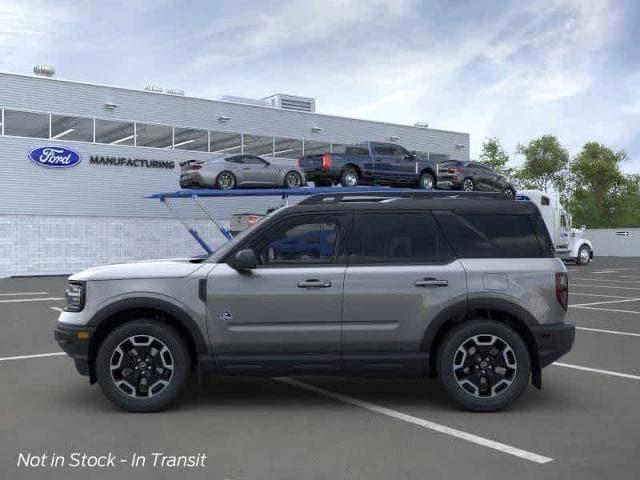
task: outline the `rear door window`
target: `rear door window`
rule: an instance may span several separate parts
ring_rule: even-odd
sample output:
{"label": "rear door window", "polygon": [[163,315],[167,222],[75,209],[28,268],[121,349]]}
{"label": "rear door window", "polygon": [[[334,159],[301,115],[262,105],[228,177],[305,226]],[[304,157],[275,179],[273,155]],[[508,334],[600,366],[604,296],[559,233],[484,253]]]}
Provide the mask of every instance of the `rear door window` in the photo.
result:
{"label": "rear door window", "polygon": [[451,248],[429,212],[407,212],[405,213],[362,213],[355,216],[352,234],[346,246],[350,264],[436,264],[449,262],[453,257]]}
{"label": "rear door window", "polygon": [[459,215],[452,212],[433,212],[459,257],[464,258],[536,258],[542,256],[542,250],[534,227],[528,215],[475,214],[471,215]]}

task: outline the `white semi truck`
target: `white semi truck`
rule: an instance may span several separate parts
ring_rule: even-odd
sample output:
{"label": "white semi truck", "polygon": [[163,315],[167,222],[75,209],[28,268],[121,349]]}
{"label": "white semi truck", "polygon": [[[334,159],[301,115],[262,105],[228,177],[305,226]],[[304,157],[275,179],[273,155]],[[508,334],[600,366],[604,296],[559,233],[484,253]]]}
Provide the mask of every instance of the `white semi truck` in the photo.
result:
{"label": "white semi truck", "polygon": [[587,265],[593,258],[593,248],[591,243],[588,239],[584,238],[585,226],[580,229],[572,228],[572,220],[571,216],[554,197],[542,191],[534,190],[523,190],[518,192],[516,199],[531,201],[537,205],[541,213],[555,247],[556,256],[564,260],[573,261],[579,265]]}

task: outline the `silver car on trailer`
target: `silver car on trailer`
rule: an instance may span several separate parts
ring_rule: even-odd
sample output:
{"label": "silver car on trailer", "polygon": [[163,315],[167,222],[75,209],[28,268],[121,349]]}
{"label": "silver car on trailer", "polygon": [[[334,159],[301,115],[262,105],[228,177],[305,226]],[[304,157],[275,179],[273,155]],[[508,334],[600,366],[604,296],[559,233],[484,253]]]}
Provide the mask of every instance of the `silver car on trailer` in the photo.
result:
{"label": "silver car on trailer", "polygon": [[296,188],[307,185],[303,170],[298,167],[295,160],[283,158],[272,158],[266,159],[260,156],[244,154],[236,155],[220,155],[206,161],[192,160],[181,163],[180,188],[209,188],[230,189],[242,187],[275,187]]}

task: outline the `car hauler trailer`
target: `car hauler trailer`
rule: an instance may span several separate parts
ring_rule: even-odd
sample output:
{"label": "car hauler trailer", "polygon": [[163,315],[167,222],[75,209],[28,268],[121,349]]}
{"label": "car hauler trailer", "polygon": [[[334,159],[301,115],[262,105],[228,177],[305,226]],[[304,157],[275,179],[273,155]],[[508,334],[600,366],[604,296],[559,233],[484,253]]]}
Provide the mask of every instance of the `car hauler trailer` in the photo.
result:
{"label": "car hauler trailer", "polygon": [[580,229],[572,228],[572,217],[555,198],[542,191],[534,190],[523,190],[518,192],[516,199],[529,201],[537,205],[541,213],[555,247],[556,256],[564,260],[573,261],[580,265],[587,265],[593,258],[593,247],[591,242],[587,239],[583,237],[585,230],[585,226]]}

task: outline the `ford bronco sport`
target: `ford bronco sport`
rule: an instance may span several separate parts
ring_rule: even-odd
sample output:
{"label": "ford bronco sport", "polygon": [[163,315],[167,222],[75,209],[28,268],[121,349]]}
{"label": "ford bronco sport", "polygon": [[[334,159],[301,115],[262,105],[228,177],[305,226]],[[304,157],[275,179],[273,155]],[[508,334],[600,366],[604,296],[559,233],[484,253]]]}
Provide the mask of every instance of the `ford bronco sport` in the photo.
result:
{"label": "ford bronco sport", "polygon": [[100,385],[107,398],[128,411],[155,411],[167,407],[183,389],[191,372],[259,376],[306,375],[438,377],[445,391],[458,404],[472,411],[495,411],[508,406],[522,394],[529,381],[541,388],[541,369],[572,349],[575,327],[567,322],[568,283],[564,264],[554,256],[553,246],[536,205],[529,202],[509,200],[501,194],[421,192],[314,194],[295,206],[284,207],[234,238],[205,260],[144,262],[93,268],[69,277],[65,306],[55,330],[55,339],[74,360],[78,371]]}

